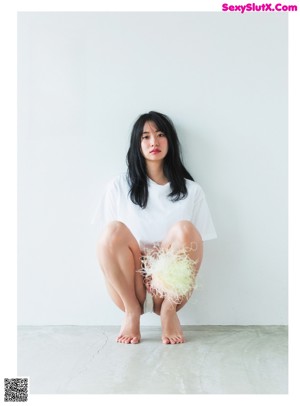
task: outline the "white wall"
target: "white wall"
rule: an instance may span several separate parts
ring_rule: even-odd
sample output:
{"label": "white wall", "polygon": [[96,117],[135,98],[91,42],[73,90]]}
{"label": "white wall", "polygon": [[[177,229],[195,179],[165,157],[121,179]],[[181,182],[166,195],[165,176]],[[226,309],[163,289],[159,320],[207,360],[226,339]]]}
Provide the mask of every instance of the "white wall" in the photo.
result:
{"label": "white wall", "polygon": [[[219,238],[205,243],[205,257],[199,279],[201,286],[180,313],[183,324],[287,324],[287,15],[266,13],[249,14],[201,13],[20,13],[18,31],[18,318],[19,324],[120,324],[123,316],[108,297],[95,255],[95,246],[98,230],[89,223],[106,180],[126,169],[125,160],[131,127],[138,115],[153,109],[169,115],[176,125],[183,147],[185,164],[205,190]],[[159,317],[145,314],[142,318],[143,325],[159,324]]]}

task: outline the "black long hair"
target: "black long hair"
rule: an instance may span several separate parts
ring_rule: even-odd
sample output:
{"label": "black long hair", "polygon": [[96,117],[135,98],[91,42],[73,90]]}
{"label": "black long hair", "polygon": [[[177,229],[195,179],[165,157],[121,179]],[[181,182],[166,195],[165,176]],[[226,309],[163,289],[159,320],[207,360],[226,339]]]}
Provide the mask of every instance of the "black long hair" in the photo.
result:
{"label": "black long hair", "polygon": [[174,125],[169,117],[161,113],[151,111],[148,113],[142,114],[135,123],[132,130],[129,149],[126,157],[127,165],[127,178],[130,188],[129,194],[133,203],[138,205],[142,208],[147,207],[148,195],[148,182],[145,159],[142,154],[141,149],[141,139],[145,122],[151,121],[155,123],[158,130],[164,133],[168,141],[168,151],[164,161],[164,167],[163,165],[164,174],[170,182],[171,192],[168,196],[174,202],[182,199],[186,197],[188,193],[185,181],[187,179],[194,180],[182,163],[181,148],[179,140]]}

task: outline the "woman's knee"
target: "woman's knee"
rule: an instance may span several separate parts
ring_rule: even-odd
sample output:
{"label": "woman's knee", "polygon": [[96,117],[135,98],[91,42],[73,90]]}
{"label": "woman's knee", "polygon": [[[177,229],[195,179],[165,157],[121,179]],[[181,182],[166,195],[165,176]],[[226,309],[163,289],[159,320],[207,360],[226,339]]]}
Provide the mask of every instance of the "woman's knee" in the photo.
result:
{"label": "woman's knee", "polygon": [[169,235],[169,236],[178,239],[182,240],[180,241],[200,240],[202,241],[201,235],[195,227],[190,221],[186,220],[182,220],[174,224],[170,230]]}
{"label": "woman's knee", "polygon": [[130,235],[130,231],[129,230],[125,224],[119,221],[112,221],[107,225],[100,238],[98,244],[99,246],[107,248],[111,247],[112,248],[116,248],[117,247],[125,241],[128,240],[128,236]]}

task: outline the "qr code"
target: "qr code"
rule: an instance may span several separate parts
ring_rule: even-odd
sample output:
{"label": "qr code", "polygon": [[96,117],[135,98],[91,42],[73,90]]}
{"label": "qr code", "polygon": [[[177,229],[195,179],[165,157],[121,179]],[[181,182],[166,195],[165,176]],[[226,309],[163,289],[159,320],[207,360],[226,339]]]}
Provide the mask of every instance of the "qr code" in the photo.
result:
{"label": "qr code", "polygon": [[6,378],[4,380],[5,392],[4,401],[7,402],[26,402],[28,399],[28,378],[14,378],[10,379]]}

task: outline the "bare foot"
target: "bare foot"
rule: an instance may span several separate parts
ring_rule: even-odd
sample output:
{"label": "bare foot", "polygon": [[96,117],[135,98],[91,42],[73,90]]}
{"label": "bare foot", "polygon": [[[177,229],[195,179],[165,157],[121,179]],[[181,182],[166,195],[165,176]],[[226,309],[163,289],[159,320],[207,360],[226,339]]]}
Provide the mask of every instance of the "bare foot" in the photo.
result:
{"label": "bare foot", "polygon": [[162,342],[165,344],[177,344],[184,343],[185,341],[179,319],[176,312],[176,305],[174,305],[165,299],[162,304],[160,313],[161,317],[162,333]]}
{"label": "bare foot", "polygon": [[141,339],[140,330],[140,319],[141,311],[139,308],[139,311],[133,312],[127,312],[125,313],[125,317],[121,330],[116,340],[116,341],[120,343],[131,344],[135,344],[139,343]]}

